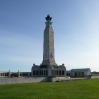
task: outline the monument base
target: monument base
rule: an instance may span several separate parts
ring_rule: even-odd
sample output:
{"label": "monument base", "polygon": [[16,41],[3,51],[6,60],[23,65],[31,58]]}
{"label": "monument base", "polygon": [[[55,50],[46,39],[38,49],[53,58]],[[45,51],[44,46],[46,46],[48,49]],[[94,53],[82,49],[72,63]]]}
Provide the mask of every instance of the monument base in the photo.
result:
{"label": "monument base", "polygon": [[32,76],[35,77],[50,77],[48,76],[57,77],[66,77],[66,69],[64,65],[64,64],[57,66],[59,65],[55,65],[53,66],[49,64],[41,64],[40,66],[33,64],[31,71]]}

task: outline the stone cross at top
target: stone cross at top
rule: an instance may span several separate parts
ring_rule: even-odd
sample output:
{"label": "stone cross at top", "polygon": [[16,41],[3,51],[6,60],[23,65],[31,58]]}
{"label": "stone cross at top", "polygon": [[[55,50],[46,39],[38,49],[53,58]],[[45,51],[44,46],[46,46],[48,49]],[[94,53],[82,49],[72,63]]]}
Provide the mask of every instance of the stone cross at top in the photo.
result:
{"label": "stone cross at top", "polygon": [[51,19],[53,18],[48,14],[46,18],[45,18],[47,22],[44,23],[47,25],[52,25]]}
{"label": "stone cross at top", "polygon": [[51,21],[52,17],[48,14],[46,18],[45,17],[46,21]]}

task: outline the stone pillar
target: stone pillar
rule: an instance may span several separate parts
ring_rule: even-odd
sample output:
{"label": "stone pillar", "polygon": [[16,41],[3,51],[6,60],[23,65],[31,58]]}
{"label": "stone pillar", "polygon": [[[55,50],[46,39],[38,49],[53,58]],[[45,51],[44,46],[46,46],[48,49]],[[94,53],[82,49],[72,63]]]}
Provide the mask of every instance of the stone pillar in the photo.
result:
{"label": "stone pillar", "polygon": [[10,76],[10,71],[9,69],[8,76],[9,78]]}
{"label": "stone pillar", "polygon": [[54,69],[53,71],[53,77],[54,75]]}
{"label": "stone pillar", "polygon": [[82,77],[81,72],[80,73],[80,77]]}
{"label": "stone pillar", "polygon": [[33,77],[33,71],[31,67],[31,77]]}
{"label": "stone pillar", "polygon": [[61,71],[61,76],[62,74],[62,69]]}
{"label": "stone pillar", "polygon": [[40,72],[38,69],[38,75],[39,77],[39,72]]}
{"label": "stone pillar", "polygon": [[55,70],[55,77],[57,74],[57,70]]}
{"label": "stone pillar", "polygon": [[44,75],[44,69],[43,71],[43,77]]}
{"label": "stone pillar", "polygon": [[48,74],[48,70],[46,68],[46,77]]}
{"label": "stone pillar", "polygon": [[30,73],[28,73],[28,78],[30,75]]}
{"label": "stone pillar", "polygon": [[56,70],[54,70],[54,77],[56,74]]}
{"label": "stone pillar", "polygon": [[77,78],[78,76],[78,71],[77,73]]}
{"label": "stone pillar", "polygon": [[18,69],[18,77],[20,77],[20,73]]}
{"label": "stone pillar", "polygon": [[54,70],[54,74],[56,77],[56,70]]}
{"label": "stone pillar", "polygon": [[52,76],[52,69],[50,68],[48,68],[48,76]]}
{"label": "stone pillar", "polygon": [[43,70],[43,73],[45,77],[45,70]]}
{"label": "stone pillar", "polygon": [[33,70],[31,73],[31,77],[33,77]]}

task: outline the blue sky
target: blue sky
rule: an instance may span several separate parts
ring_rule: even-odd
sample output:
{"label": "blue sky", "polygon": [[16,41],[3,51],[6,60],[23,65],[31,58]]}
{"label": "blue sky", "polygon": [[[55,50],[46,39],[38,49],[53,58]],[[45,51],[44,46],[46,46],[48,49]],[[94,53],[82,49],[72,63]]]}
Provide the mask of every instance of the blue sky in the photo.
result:
{"label": "blue sky", "polygon": [[43,34],[45,26],[45,18],[47,14],[50,14],[52,17],[53,26],[55,43],[55,59],[56,63],[60,65],[60,64],[64,63],[66,67],[67,70],[74,68],[91,68],[92,71],[99,71],[99,0],[0,0],[0,71],[8,71],[9,69],[12,71],[31,71],[31,68],[33,64],[34,63],[39,65],[42,62],[43,58]]}

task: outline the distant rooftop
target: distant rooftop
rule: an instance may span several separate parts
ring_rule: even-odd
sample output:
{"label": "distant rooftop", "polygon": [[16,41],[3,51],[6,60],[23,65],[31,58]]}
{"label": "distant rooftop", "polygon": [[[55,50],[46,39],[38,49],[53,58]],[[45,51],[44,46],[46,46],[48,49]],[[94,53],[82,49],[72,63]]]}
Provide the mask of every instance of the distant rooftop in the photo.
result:
{"label": "distant rooftop", "polygon": [[91,68],[79,68],[77,69],[71,69],[71,71],[86,71]]}

